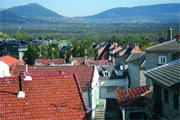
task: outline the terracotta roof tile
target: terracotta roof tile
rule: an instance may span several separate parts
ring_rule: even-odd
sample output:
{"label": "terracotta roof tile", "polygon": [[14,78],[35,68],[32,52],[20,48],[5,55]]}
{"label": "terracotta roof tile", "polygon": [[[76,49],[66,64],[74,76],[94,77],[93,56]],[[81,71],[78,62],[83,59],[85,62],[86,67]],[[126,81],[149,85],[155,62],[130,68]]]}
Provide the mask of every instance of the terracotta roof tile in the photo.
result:
{"label": "terracotta roof tile", "polygon": [[36,58],[35,63],[40,63],[44,65],[49,65],[51,63],[57,64],[61,64],[64,63],[64,59],[37,59]]}
{"label": "terracotta roof tile", "polygon": [[[68,74],[74,74],[74,73],[76,74],[78,79],[80,83],[81,88],[86,88],[87,86],[88,80],[89,80],[91,84],[93,76],[94,71],[94,67],[92,66],[56,66],[40,67],[34,66],[32,67],[28,67],[28,74],[31,76],[44,76],[51,75]],[[17,76],[22,70],[24,71],[26,70],[25,66],[23,66],[19,67],[21,66],[17,67],[11,72],[12,77],[13,76]]]}
{"label": "terracotta roof tile", "polygon": [[24,64],[24,62],[15,58],[14,58],[10,56],[2,56],[4,57],[0,57],[0,61],[1,60],[7,64],[10,65],[16,65],[14,64],[20,65]]}
{"label": "terracotta roof tile", "polygon": [[33,77],[33,81],[23,81],[22,79],[22,84],[23,92],[25,92],[25,98],[17,98],[17,94],[19,90],[19,88],[18,77],[4,78],[0,79],[1,84],[0,85],[0,119],[14,119],[12,120],[21,119],[51,119],[55,120],[57,119],[66,120],[77,119],[81,120],[86,118],[86,112],[87,108],[83,97],[82,92],[75,75],[60,75],[58,76],[45,76]]}
{"label": "terracotta roof tile", "polygon": [[[140,86],[142,87],[130,88],[128,90],[128,100],[130,100],[136,98],[140,96],[146,92],[149,91],[150,87],[151,86]],[[127,98],[127,90],[123,89],[124,90],[117,90],[116,93],[117,98],[119,103],[121,104],[125,102],[126,102]]]}

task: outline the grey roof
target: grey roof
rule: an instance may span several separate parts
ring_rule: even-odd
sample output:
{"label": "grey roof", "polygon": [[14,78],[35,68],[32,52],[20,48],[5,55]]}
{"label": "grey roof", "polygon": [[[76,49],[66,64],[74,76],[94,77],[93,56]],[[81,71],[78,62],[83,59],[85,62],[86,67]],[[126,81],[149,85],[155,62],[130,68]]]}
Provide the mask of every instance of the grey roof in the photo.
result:
{"label": "grey roof", "polygon": [[132,64],[138,67],[143,68],[144,67],[145,69],[145,53],[141,54],[142,55],[138,58],[130,61],[128,63]]}
{"label": "grey roof", "polygon": [[175,38],[174,40],[168,41],[154,46],[150,47],[145,50],[147,52],[172,52],[170,51],[175,52],[180,52],[180,42],[177,42]]}
{"label": "grey roof", "polygon": [[105,44],[101,45],[94,49],[98,51],[99,50],[107,45],[108,44]]}
{"label": "grey roof", "polygon": [[153,68],[153,69],[148,70],[144,73],[146,77],[148,77],[155,81],[168,87],[169,87],[177,83],[180,83],[180,59],[179,59],[177,60],[176,60],[167,64]]}
{"label": "grey roof", "polygon": [[139,53],[131,53],[129,56],[125,61],[126,63],[133,60],[138,58],[145,53],[141,52]]}
{"label": "grey roof", "polygon": [[121,56],[119,56],[115,59],[125,61],[129,56],[131,54],[127,53]]}
{"label": "grey roof", "polygon": [[[97,67],[99,74],[99,79],[102,80],[106,80],[115,79],[126,78],[123,76],[117,76],[115,72],[114,71],[115,67],[113,66],[99,66]],[[109,76],[103,76],[102,70],[103,71],[108,71],[109,72]]]}

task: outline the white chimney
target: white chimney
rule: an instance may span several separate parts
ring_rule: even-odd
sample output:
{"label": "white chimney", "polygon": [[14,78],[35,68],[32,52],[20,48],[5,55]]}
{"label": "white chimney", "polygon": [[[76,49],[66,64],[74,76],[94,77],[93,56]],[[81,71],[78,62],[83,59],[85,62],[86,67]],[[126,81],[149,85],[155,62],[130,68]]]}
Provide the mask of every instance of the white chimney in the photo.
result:
{"label": "white chimney", "polygon": [[28,65],[26,63],[26,73],[28,73]]}
{"label": "white chimney", "polygon": [[18,98],[25,98],[25,93],[23,91],[19,91],[17,95]]}
{"label": "white chimney", "polygon": [[32,77],[30,76],[25,76],[23,79],[23,80],[28,81],[32,80]]}
{"label": "white chimney", "polygon": [[[32,77],[30,76],[25,76],[23,79],[23,80],[28,81],[32,80]],[[28,73],[28,65],[26,63],[26,73]]]}

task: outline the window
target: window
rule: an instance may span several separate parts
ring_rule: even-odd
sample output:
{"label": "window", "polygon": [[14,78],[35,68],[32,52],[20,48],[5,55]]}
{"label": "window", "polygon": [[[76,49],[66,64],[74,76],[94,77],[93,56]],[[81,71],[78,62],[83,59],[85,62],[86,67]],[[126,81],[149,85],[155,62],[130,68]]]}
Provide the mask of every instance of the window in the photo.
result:
{"label": "window", "polygon": [[166,89],[164,89],[164,102],[167,103],[168,103],[169,95],[168,90]]}
{"label": "window", "polygon": [[159,63],[157,64],[166,64],[167,62],[167,57],[165,56],[159,56]]}
{"label": "window", "polygon": [[105,64],[109,66],[111,65],[108,61],[108,63]]}
{"label": "window", "polygon": [[178,96],[179,95],[175,94],[173,96],[173,105],[174,109],[178,110],[179,103],[178,102]]}
{"label": "window", "polygon": [[107,87],[107,93],[111,93],[116,91],[117,89],[117,87],[115,86],[111,86]]}
{"label": "window", "polygon": [[105,76],[109,76],[109,75],[108,71],[105,71]]}

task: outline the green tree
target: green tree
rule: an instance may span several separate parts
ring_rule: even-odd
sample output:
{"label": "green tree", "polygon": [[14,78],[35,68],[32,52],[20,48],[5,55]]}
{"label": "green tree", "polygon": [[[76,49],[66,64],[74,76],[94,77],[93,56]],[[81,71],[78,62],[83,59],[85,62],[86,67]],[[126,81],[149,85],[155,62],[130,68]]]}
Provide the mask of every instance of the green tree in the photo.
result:
{"label": "green tree", "polygon": [[30,39],[31,38],[29,34],[22,34],[22,38],[25,39]]}
{"label": "green tree", "polygon": [[58,44],[55,44],[54,47],[53,55],[54,53],[53,57],[54,55],[54,59],[59,59],[60,55],[60,50],[59,52]]}
{"label": "green tree", "polygon": [[79,51],[80,57],[84,57],[85,55],[85,43],[81,42],[80,48],[78,49]]}
{"label": "green tree", "polygon": [[22,34],[20,33],[16,33],[14,36],[15,39],[21,39],[22,38]]}
{"label": "green tree", "polygon": [[48,47],[48,58],[51,59],[53,58],[53,51],[52,46],[49,42]]}
{"label": "green tree", "polygon": [[34,44],[33,46],[31,41],[28,46],[28,49],[25,54],[25,60],[26,64],[33,65],[34,65],[34,62],[37,57],[37,53],[35,45]]}
{"label": "green tree", "polygon": [[121,46],[125,46],[127,44],[126,40],[122,37],[118,37],[117,40],[118,45]]}
{"label": "green tree", "polygon": [[75,40],[76,41],[73,41],[72,45],[73,43],[73,48],[72,53],[73,57],[79,57],[80,56],[79,52],[78,48],[79,50],[79,43],[80,45],[79,41]]}
{"label": "green tree", "polygon": [[9,38],[9,34],[5,33],[2,33],[0,36],[2,38]]}
{"label": "green tree", "polygon": [[96,54],[94,48],[89,48],[88,47],[87,52],[88,57],[92,57],[95,58],[96,56]]}
{"label": "green tree", "polygon": [[41,57],[41,50],[38,44],[36,47],[38,57],[37,55],[37,58],[39,58]]}
{"label": "green tree", "polygon": [[41,58],[43,59],[47,59],[48,57],[48,46],[46,44],[42,44],[41,48],[40,52],[41,50]]}
{"label": "green tree", "polygon": [[68,44],[67,49],[66,58],[66,62],[69,62],[69,59],[72,54],[71,53],[71,49],[70,44]]}

